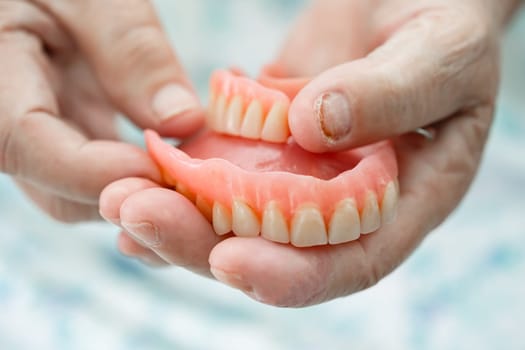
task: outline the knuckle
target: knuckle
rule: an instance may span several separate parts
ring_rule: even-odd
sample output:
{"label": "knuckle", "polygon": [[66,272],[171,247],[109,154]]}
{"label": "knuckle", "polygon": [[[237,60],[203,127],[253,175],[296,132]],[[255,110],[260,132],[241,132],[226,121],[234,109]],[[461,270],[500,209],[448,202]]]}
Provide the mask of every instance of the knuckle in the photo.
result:
{"label": "knuckle", "polygon": [[451,27],[452,25],[452,30],[444,32],[443,38],[443,42],[448,48],[448,58],[451,64],[455,62],[461,67],[465,67],[481,59],[490,49],[492,38],[489,27],[486,21],[480,20],[478,16],[461,11],[453,12],[453,14],[448,22]]}
{"label": "knuckle", "polygon": [[46,108],[36,108],[16,117],[6,120],[0,132],[0,171],[15,176],[26,177],[30,177],[35,170],[34,158],[32,158],[33,154],[36,149],[31,140],[42,130],[43,117],[47,118],[52,115]]}
{"label": "knuckle", "polygon": [[6,126],[2,125],[2,131],[0,134],[0,172],[15,175],[17,171],[16,153],[14,149],[13,142],[14,136],[13,138],[14,130],[13,123],[9,123]]}
{"label": "knuckle", "polygon": [[365,271],[361,274],[357,284],[357,290],[363,290],[368,289],[374,286],[380,282],[384,277],[398,265],[401,261],[397,262],[391,266],[385,265],[383,261],[380,261],[376,259],[376,261],[368,263],[368,268],[362,270]]}
{"label": "knuckle", "polygon": [[56,207],[54,207],[46,210],[46,212],[50,218],[56,221],[61,223],[72,224],[80,222],[80,220],[76,220],[75,218],[68,216],[66,212],[60,208]]}
{"label": "knuckle", "polygon": [[363,250],[362,252],[362,256],[357,265],[354,265],[354,268],[346,272],[346,273],[339,291],[335,297],[353,294],[370,288],[374,286],[392,270],[393,270],[395,266],[388,267],[383,259],[374,258]]}
{"label": "knuckle", "polygon": [[26,155],[26,149],[30,146],[24,141],[38,126],[32,113],[26,113],[21,116],[11,119],[4,128],[3,133],[0,137],[1,142],[0,145],[0,170],[13,176],[19,175],[22,170],[21,166]]}
{"label": "knuckle", "polygon": [[432,42],[437,43],[442,53],[441,62],[441,66],[447,68],[449,75],[452,71],[458,73],[472,65],[482,60],[494,46],[495,40],[491,26],[489,21],[471,8],[466,6],[457,5],[438,8],[427,12],[425,15],[426,19],[431,21],[431,25],[429,29],[433,38]]}
{"label": "knuckle", "polygon": [[40,41],[48,48],[58,49],[72,46],[69,39],[62,31],[59,27],[55,19],[42,8],[28,1],[0,1],[0,39],[11,32],[23,33],[27,36],[31,36]]}
{"label": "knuckle", "polygon": [[71,206],[67,203],[62,200],[58,198],[53,198],[47,203],[49,204],[46,210],[47,214],[53,219],[59,222],[64,223],[72,224],[73,223],[77,223],[83,221],[85,217],[84,214],[86,213],[73,212]]}
{"label": "knuckle", "polygon": [[42,189],[37,185],[15,178],[15,182],[20,189],[27,195],[40,210],[50,218],[58,222],[65,223],[75,223],[85,221],[97,220],[96,207],[87,205],[69,200]]}
{"label": "knuckle", "polygon": [[17,18],[16,17],[17,12],[21,5],[17,2],[10,2],[2,1],[0,4],[0,32],[7,30],[11,26],[13,22],[13,18]]}
{"label": "knuckle", "polygon": [[72,201],[56,196],[49,194],[46,201],[41,206],[50,218],[62,223],[72,224],[76,223],[101,220],[96,207]]}
{"label": "knuckle", "polygon": [[115,78],[122,80],[137,79],[135,83],[140,84],[145,79],[157,79],[161,77],[166,80],[166,73],[168,73],[168,79],[173,73],[165,70],[172,70],[173,55],[168,45],[162,29],[155,23],[145,23],[134,26],[123,33],[115,34],[113,39],[115,43],[113,50],[112,55],[118,64],[114,71],[117,76]]}
{"label": "knuckle", "polygon": [[497,94],[499,75],[499,57],[497,47],[498,43],[494,33],[498,32],[492,28],[489,20],[485,20],[483,16],[473,11],[460,8],[452,12],[451,18],[448,22],[452,29],[443,36],[443,42],[446,54],[443,61],[442,66],[447,76],[459,77],[457,81],[461,92],[458,96],[466,103],[476,105],[491,99]]}
{"label": "knuckle", "polygon": [[333,294],[334,290],[331,290],[329,282],[331,274],[331,268],[329,263],[326,259],[318,258],[312,256],[311,264],[311,268],[302,270],[300,274],[296,274],[294,278],[290,279],[282,280],[271,288],[261,286],[255,289],[255,296],[257,300],[268,305],[279,307],[285,307],[300,308],[309,306],[320,303],[338,296]]}
{"label": "knuckle", "polygon": [[[428,115],[434,112],[430,109],[437,104],[443,106],[443,113],[447,115],[454,112],[468,104],[475,105],[482,101],[490,100],[496,94],[499,78],[499,70],[496,32],[492,26],[492,22],[477,9],[470,5],[463,3],[435,6],[420,12],[409,25],[413,31],[419,35],[422,53],[427,61],[424,66],[426,69],[414,73],[420,83],[415,86],[411,80],[400,74],[392,86],[392,96],[397,98],[396,91],[408,92],[419,101],[427,101],[419,105],[426,107],[417,115]],[[428,91],[435,91],[440,93],[429,94]]]}

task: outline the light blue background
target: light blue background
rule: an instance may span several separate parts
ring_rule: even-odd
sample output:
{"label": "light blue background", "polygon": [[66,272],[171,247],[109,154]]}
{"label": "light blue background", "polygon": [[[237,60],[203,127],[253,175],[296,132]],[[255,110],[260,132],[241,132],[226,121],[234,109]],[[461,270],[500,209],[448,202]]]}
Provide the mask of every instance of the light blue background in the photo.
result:
{"label": "light blue background", "polygon": [[[115,247],[116,229],[102,224],[68,226],[52,222],[37,210],[14,188],[9,179],[0,175],[0,350],[51,349],[276,349],[525,349],[525,198],[525,39],[525,16],[521,16],[506,38],[504,53],[504,79],[497,118],[479,175],[462,205],[440,228],[433,232],[405,264],[375,287],[359,294],[308,309],[290,310],[267,307],[251,301],[241,293],[178,269],[151,270],[120,256]],[[253,72],[274,55],[301,1],[159,1],[161,14],[182,58],[204,95],[209,72],[214,68],[238,64]]]}

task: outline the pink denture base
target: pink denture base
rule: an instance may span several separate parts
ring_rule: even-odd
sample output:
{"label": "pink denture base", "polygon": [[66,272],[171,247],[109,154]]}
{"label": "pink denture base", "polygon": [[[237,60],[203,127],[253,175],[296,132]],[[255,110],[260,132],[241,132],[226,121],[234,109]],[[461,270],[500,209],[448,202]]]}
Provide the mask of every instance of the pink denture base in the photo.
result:
{"label": "pink denture base", "polygon": [[248,104],[254,100],[258,100],[266,111],[273,106],[274,103],[279,102],[289,105],[290,101],[289,97],[283,92],[272,88],[266,87],[251,79],[231,71],[223,70],[218,70],[212,74],[210,85],[213,93],[217,96],[221,94],[226,97],[229,98],[233,96],[241,96],[246,104]]}
{"label": "pink denture base", "polygon": [[387,185],[397,178],[397,164],[392,142],[387,141],[341,153],[317,155],[303,150],[291,141],[285,144],[271,144],[205,132],[178,149],[165,142],[154,131],[146,131],[146,140],[149,152],[162,170],[168,183],[180,182],[193,192],[212,202],[217,201],[231,209],[233,199],[240,199],[246,202],[258,213],[262,213],[267,202],[276,201],[286,217],[290,219],[296,209],[306,203],[315,203],[325,218],[329,219],[333,212],[335,203],[350,197],[355,199],[359,210],[363,208],[367,191],[374,191],[380,199]]}

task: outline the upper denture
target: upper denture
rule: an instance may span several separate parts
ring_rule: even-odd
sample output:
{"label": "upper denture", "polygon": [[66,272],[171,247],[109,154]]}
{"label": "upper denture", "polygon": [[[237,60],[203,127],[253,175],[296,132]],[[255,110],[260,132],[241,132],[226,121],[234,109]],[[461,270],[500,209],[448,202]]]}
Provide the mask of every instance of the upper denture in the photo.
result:
{"label": "upper denture", "polygon": [[286,94],[290,100],[294,99],[298,93],[311,79],[303,77],[291,77],[283,66],[276,64],[270,64],[263,67],[260,74],[257,79],[257,82],[270,89],[280,91]]}
{"label": "upper denture", "polygon": [[211,80],[211,97],[208,115],[208,123],[210,128],[216,132],[251,139],[277,143],[286,142],[290,135],[287,112],[290,104],[290,100],[287,95],[280,91],[265,87],[257,82],[235,73],[223,70],[213,73]]}
{"label": "upper denture", "polygon": [[[239,236],[262,236],[273,241],[292,244],[299,247],[342,243],[357,239],[360,235],[375,231],[384,223],[393,220],[397,205],[397,163],[391,141],[386,141],[349,151],[322,155],[309,153],[298,146],[290,136],[287,127],[287,115],[290,98],[283,92],[264,86],[237,73],[218,71],[213,75],[211,83],[212,97],[210,107],[209,129],[177,149],[162,141],[158,135],[150,130],[146,132],[147,145],[151,155],[163,171],[166,181],[193,202],[210,221],[218,234],[234,233]],[[297,78],[296,83],[289,82],[273,84],[305,84]]]}

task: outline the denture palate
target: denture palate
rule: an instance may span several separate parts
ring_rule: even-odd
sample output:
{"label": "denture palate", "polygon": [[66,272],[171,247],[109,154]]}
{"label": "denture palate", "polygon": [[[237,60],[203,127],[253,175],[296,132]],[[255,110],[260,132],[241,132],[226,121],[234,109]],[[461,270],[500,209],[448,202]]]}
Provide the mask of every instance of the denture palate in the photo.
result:
{"label": "denture palate", "polygon": [[145,132],[148,150],[163,172],[166,182],[196,205],[213,226],[218,235],[233,234],[244,237],[261,236],[272,241],[302,247],[345,243],[358,239],[361,235],[373,232],[395,218],[398,199],[397,164],[394,149],[389,140],[343,152],[324,154],[313,154],[302,149],[291,137],[288,125],[288,109],[294,96],[307,81],[306,79],[285,79],[264,75],[257,81],[236,73],[221,69],[213,74],[211,80],[211,96],[207,121],[208,129],[176,149],[152,131]]}

